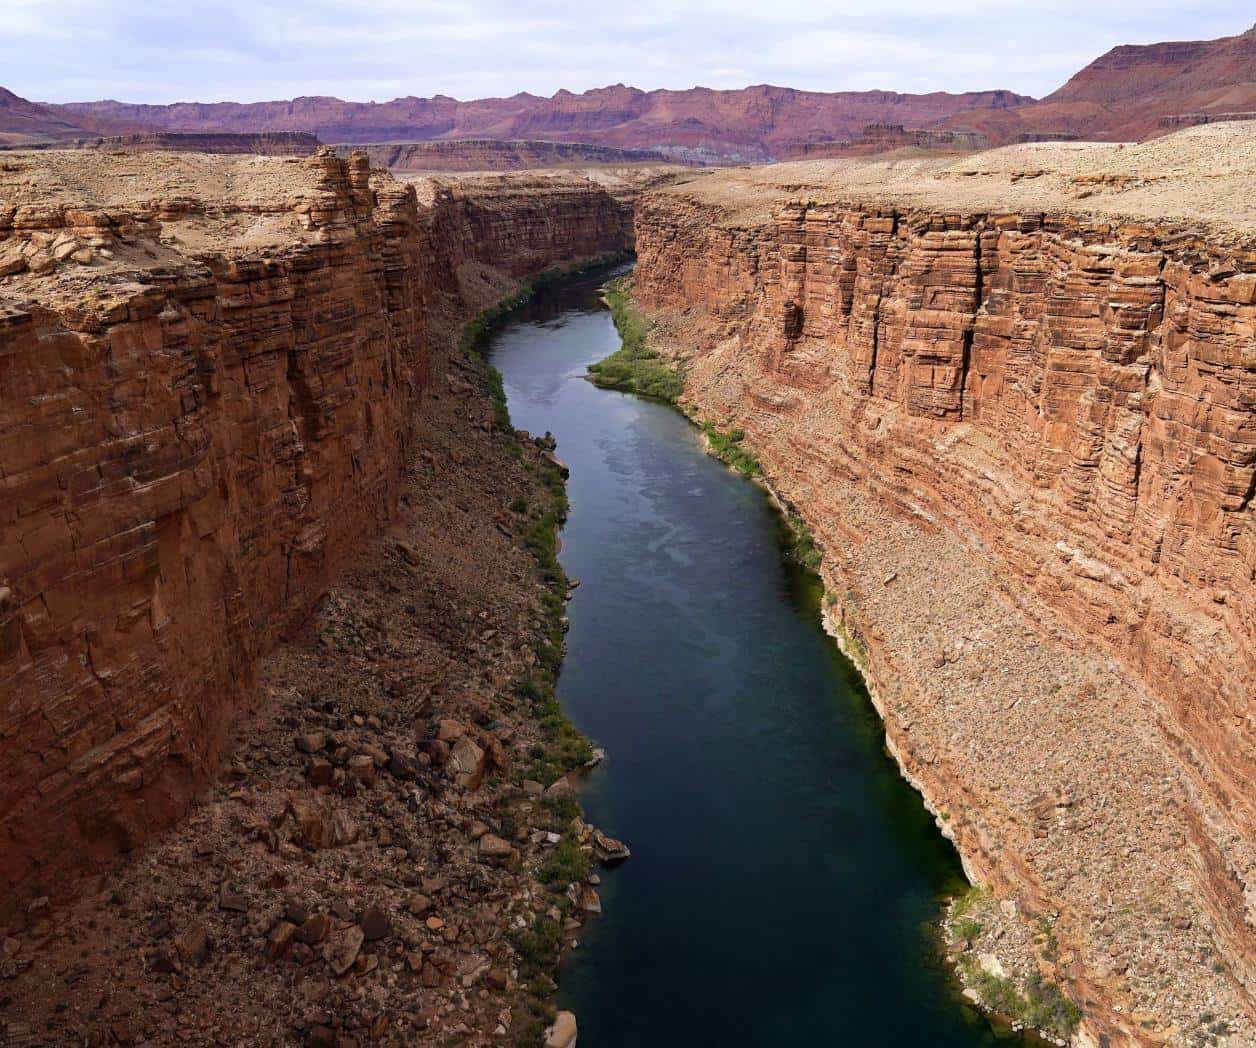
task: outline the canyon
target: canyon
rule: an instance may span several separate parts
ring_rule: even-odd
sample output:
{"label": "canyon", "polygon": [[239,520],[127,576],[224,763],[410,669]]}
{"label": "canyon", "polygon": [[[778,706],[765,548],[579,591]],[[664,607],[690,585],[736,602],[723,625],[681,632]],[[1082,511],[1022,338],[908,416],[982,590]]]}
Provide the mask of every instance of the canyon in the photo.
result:
{"label": "canyon", "polygon": [[[959,156],[822,160],[710,172],[621,165],[509,175],[393,176],[361,151],[281,157],[113,149],[0,152],[0,925],[6,1037],[126,1042],[157,1038],[167,1015],[185,1043],[214,1043],[220,1026],[247,1043],[335,1044],[446,1033],[481,1044],[532,1019],[522,957],[535,941],[503,938],[501,925],[541,920],[556,945],[572,929],[546,915],[539,883],[558,839],[608,857],[618,843],[569,815],[570,772],[587,758],[534,688],[562,646],[555,602],[567,589],[544,534],[560,520],[553,443],[517,435],[502,418],[490,377],[459,342],[464,325],[543,272],[637,251],[633,299],[652,323],[651,346],[682,367],[687,411],[745,436],[778,499],[806,522],[822,550],[829,626],[866,675],[894,755],[987,895],[958,963],[1056,981],[1082,1006],[1078,1045],[1256,1043],[1256,707],[1256,176],[1252,123],[1215,121],[1139,145],[1042,143]],[[588,882],[571,880],[580,918],[601,907]],[[548,731],[566,747],[561,769],[544,756]]]}
{"label": "canyon", "polygon": [[[538,761],[564,738],[552,718],[545,729],[517,689],[544,689],[553,657],[554,589],[566,583],[536,560],[561,513],[551,452],[501,424],[484,369],[457,347],[463,324],[545,269],[600,260],[631,244],[629,190],[574,176],[469,182],[397,181],[359,154],[343,160],[327,149],[305,159],[102,151],[8,153],[0,164],[0,448],[0,764],[0,1028],[10,1043],[150,1043],[168,1022],[183,1043],[214,1043],[224,1029],[252,1044],[297,1035],[310,1044],[473,1023],[481,1035],[535,1021],[506,930],[528,925],[549,893],[529,888],[568,823],[516,784],[520,773],[558,784],[580,747]],[[363,1003],[319,973],[374,972],[384,957],[389,1000]],[[539,949],[525,978],[544,987],[547,951]],[[290,994],[291,971],[315,977]],[[475,1015],[459,997],[475,985]],[[510,790],[495,776],[514,764]]]}
{"label": "canyon", "polygon": [[954,160],[804,162],[715,174],[647,192],[638,207],[634,301],[653,322],[652,346],[682,367],[685,409],[720,428],[742,432],[777,496],[804,519],[823,551],[831,628],[863,668],[886,726],[887,744],[957,846],[973,881],[992,887],[1000,904],[983,907],[973,957],[1021,951],[1025,965],[1071,985],[1082,1003],[1084,1044],[1128,1044],[1251,1043],[1256,1039],[1256,823],[1252,787],[1256,766],[1256,355],[1256,227],[1250,207],[1253,124],[1212,124],[1137,147],[1025,145]]}
{"label": "canyon", "polygon": [[[253,683],[255,662],[290,625],[304,618],[364,536],[378,532],[395,510],[414,411],[429,383],[437,295],[499,296],[502,284],[553,265],[621,249],[629,242],[631,216],[617,200],[583,179],[518,187],[491,203],[446,185],[428,184],[422,208],[413,186],[373,177],[363,156],[346,163],[324,152],[309,162],[178,156],[161,165],[142,155],[53,153],[7,159],[0,170],[0,271],[4,271],[4,466],[2,654],[4,764],[0,808],[5,843],[0,873],[6,909],[26,895],[54,893],[67,869],[123,849],[180,814],[221,758],[225,725]],[[164,175],[181,178],[173,195]]]}

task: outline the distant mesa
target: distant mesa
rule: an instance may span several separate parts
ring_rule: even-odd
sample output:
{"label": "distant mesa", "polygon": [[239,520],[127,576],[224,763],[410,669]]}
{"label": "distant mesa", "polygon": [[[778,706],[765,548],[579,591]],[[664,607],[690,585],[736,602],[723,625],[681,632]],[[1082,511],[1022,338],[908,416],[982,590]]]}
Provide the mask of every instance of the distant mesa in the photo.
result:
{"label": "distant mesa", "polygon": [[[1139,141],[1188,125],[1224,119],[1242,119],[1256,111],[1256,27],[1240,35],[1205,41],[1184,41],[1116,47],[1078,72],[1060,89],[1038,102],[1012,109],[976,109],[950,121],[985,132],[995,144],[1023,141],[1052,141],[1065,132],[1076,138],[1111,141]],[[1051,133],[1051,138],[1023,138]]]}
{"label": "distant mesa", "polygon": [[[826,93],[762,84],[735,90],[691,89],[644,91],[621,83],[576,94],[562,89],[547,99],[525,92],[509,97],[462,101],[443,95],[364,104],[322,95],[255,103],[220,102],[149,105],[107,100],[50,105],[32,102],[0,88],[0,145],[25,145],[161,134],[240,135],[302,133],[324,141],[378,148],[428,142],[452,143],[451,152],[395,151],[395,166],[426,165],[428,169],[465,170],[463,162],[482,167],[554,166],[567,161],[539,148],[536,143],[658,154],[673,162],[696,164],[749,164],[789,158],[859,155],[905,149],[960,151],[1012,143],[1088,139],[1114,141],[1140,140],[1191,124],[1248,118],[1256,112],[1256,26],[1240,35],[1211,40],[1118,46],[1094,61],[1041,101],[1006,90],[913,94],[881,90]],[[131,148],[168,148],[162,140],[130,140]],[[583,163],[639,162],[591,155]],[[504,151],[487,152],[486,141],[511,143]]]}
{"label": "distant mesa", "polygon": [[50,141],[84,132],[76,124],[62,115],[53,112],[48,108],[29,101],[0,86],[0,145],[17,145]]}
{"label": "distant mesa", "polygon": [[823,93],[762,84],[738,90],[693,89],[644,91],[621,84],[574,94],[563,90],[548,99],[524,93],[512,97],[461,101],[442,96],[427,98],[404,97],[373,105],[317,96],[260,103],[179,103],[163,106],[101,101],[50,106],[57,118],[104,136],[148,130],[202,132],[308,131],[329,142],[370,145],[432,141],[539,141],[652,151],[683,163],[761,163],[780,158],[803,143],[855,140],[868,125],[881,123],[931,129],[973,110],[1000,112],[1033,103],[1033,99],[1007,91],[913,94],[884,91]]}

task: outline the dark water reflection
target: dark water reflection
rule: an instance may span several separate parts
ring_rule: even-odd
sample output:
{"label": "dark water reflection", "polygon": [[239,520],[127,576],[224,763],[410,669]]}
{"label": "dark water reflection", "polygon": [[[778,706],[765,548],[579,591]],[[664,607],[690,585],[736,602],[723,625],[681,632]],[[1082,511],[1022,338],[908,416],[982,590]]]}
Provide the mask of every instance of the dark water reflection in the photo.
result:
{"label": "dark water reflection", "polygon": [[609,315],[597,305],[598,280],[583,279],[553,291],[524,311],[495,338],[490,357],[503,373],[513,421],[534,434],[552,430],[570,470],[571,513],[561,557],[569,574],[583,580],[570,605],[571,628],[558,697],[577,726],[610,752],[609,761],[590,777],[582,799],[592,821],[631,844],[633,859],[602,884],[605,916],[591,923],[563,973],[562,1000],[578,1014],[582,1046],[963,1046],[1026,1043],[998,1035],[958,1001],[928,937],[943,894],[961,882],[957,858],[883,751],[881,729],[854,670],[819,627],[817,583],[782,560],[778,520],[762,491],[702,453],[695,430],[669,408],[596,388],[583,379],[586,366],[618,346]]}

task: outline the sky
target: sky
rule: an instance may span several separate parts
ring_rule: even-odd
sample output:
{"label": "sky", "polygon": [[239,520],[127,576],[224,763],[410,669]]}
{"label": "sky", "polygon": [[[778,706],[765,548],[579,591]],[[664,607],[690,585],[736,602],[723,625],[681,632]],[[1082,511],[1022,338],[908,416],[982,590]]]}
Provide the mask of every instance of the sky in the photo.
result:
{"label": "sky", "polygon": [[1116,44],[1211,38],[1244,32],[1256,18],[1251,0],[1187,3],[1178,0],[1038,0],[1030,5],[998,0],[882,0],[877,3],[815,0],[613,0],[604,4],[553,0],[278,0],[0,0],[0,84],[31,100],[57,102],[108,98],[136,102],[274,100],[303,95],[330,95],[361,101],[444,94],[463,99],[529,92],[544,95],[622,82],[643,88],[736,87],[765,83],[822,91],[884,89],[911,92],[1007,89],[1040,97],[1061,85],[1072,73]]}

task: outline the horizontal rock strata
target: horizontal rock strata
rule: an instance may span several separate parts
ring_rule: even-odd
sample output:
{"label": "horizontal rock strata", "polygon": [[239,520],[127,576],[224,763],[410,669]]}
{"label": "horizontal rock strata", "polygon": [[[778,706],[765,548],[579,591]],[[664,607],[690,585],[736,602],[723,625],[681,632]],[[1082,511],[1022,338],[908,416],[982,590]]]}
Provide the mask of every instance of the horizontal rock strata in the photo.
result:
{"label": "horizontal rock strata", "polygon": [[686,359],[686,396],[704,417],[744,429],[775,489],[806,518],[826,550],[826,580],[843,608],[833,614],[867,664],[893,750],[938,813],[972,872],[1032,916],[1051,920],[1062,951],[1052,971],[1082,997],[1088,1030],[1118,1043],[1186,1043],[1206,1014],[1222,1015],[1242,1041],[1256,1017],[1256,512],[1256,244],[1102,217],[946,206],[942,188],[934,205],[877,201],[873,171],[854,193],[835,183],[790,186],[782,177],[696,184],[647,193],[637,215],[637,301],[658,319],[658,346]]}
{"label": "horizontal rock strata", "polygon": [[374,143],[339,147],[342,154],[361,149],[369,155],[372,164],[396,171],[476,171],[517,170],[594,165],[661,164],[668,160],[661,152],[643,149],[624,149],[595,144],[522,140],[505,141],[480,138],[428,141]]}
{"label": "horizontal rock strata", "polygon": [[74,872],[123,852],[181,813],[221,761],[232,717],[252,700],[256,662],[285,631],[305,618],[361,543],[392,518],[439,334],[526,272],[625,248],[631,225],[624,203],[585,181],[554,180],[517,192],[502,184],[476,192],[436,182],[415,188],[370,170],[364,155],[342,160],[326,152],[305,160],[70,153],[10,154],[0,164],[0,900],[5,911],[64,887]]}
{"label": "horizontal rock strata", "polygon": [[81,138],[35,146],[24,144],[12,148],[19,149],[43,148],[52,149],[121,149],[137,151],[200,152],[223,154],[250,154],[274,156],[307,156],[313,154],[321,144],[316,135],[306,132],[277,132],[231,133],[224,132],[184,133],[158,131],[123,135]]}

